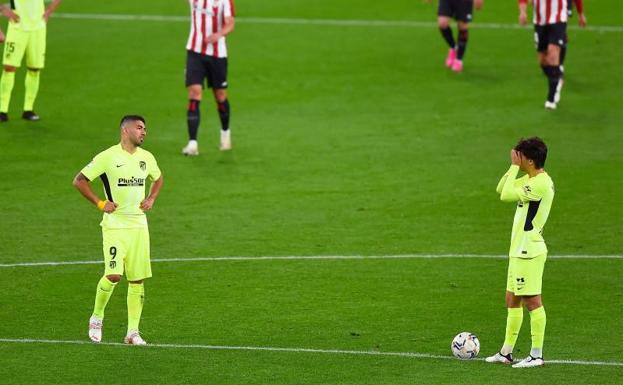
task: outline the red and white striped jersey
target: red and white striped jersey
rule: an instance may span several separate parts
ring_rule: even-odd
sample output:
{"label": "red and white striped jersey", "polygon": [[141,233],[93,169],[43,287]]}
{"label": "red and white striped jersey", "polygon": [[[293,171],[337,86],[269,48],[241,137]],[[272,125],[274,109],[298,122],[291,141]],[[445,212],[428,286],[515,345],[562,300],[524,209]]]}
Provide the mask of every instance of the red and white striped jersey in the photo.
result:
{"label": "red and white striped jersey", "polygon": [[226,37],[221,37],[216,44],[209,44],[205,42],[205,38],[210,35],[220,31],[223,27],[225,17],[231,17],[235,16],[233,0],[189,0],[191,11],[191,27],[186,49],[201,54],[222,58],[227,57]]}
{"label": "red and white striped jersey", "polygon": [[[568,16],[567,0],[531,0],[533,4],[533,23],[536,25],[543,25],[559,23],[566,23]],[[527,3],[529,0],[518,0],[522,3]]]}

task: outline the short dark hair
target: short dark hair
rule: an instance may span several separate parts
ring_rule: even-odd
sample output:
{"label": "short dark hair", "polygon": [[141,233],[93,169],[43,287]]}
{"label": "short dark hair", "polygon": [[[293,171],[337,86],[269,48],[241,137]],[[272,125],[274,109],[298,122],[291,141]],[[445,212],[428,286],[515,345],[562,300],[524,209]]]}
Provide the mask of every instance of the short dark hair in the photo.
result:
{"label": "short dark hair", "polygon": [[139,115],[127,115],[123,116],[120,122],[120,127],[123,127],[127,122],[134,121],[140,121],[144,123],[145,124],[146,123],[144,117],[143,117]]}
{"label": "short dark hair", "polygon": [[514,149],[520,152],[527,158],[533,161],[536,168],[539,169],[543,168],[547,157],[548,150],[547,146],[541,138],[537,137],[533,137],[525,139],[524,138],[520,139]]}

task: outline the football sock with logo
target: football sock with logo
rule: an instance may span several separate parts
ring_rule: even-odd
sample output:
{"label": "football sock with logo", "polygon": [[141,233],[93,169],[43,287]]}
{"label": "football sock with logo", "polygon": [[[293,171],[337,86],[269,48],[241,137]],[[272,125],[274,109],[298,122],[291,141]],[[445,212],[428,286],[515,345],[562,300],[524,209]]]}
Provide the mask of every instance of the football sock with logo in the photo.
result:
{"label": "football sock with logo", "polygon": [[200,112],[199,108],[200,102],[199,100],[190,99],[189,101],[187,113],[188,132],[190,140],[197,140],[197,137],[200,120]]}
{"label": "football sock with logo", "polygon": [[468,38],[468,30],[459,30],[458,39],[458,49],[457,56],[458,60],[462,60],[466,50]]}
{"label": "football sock with logo", "polygon": [[143,307],[144,301],[144,287],[143,283],[138,284],[136,283],[129,283],[128,288],[127,298],[128,318],[128,332],[131,330],[139,330],[139,324]]}
{"label": "football sock with logo", "polygon": [[500,352],[504,355],[512,353],[513,349],[518,337],[519,332],[521,328],[523,320],[523,307],[518,308],[508,308],[508,309],[505,338],[503,346]]}
{"label": "football sock with logo", "polygon": [[217,102],[217,107],[221,123],[221,127],[222,131],[227,131],[229,128],[230,110],[230,106],[228,101],[227,99],[222,102]]}
{"label": "football sock with logo", "polygon": [[443,37],[449,46],[450,48],[454,49],[456,44],[453,35],[452,30],[449,26],[445,28],[440,28],[440,31]]}
{"label": "football sock with logo", "polygon": [[117,283],[114,283],[108,280],[107,276],[103,276],[98,283],[96,291],[95,303],[94,307],[93,316],[99,319],[104,319],[104,314],[105,308],[110,298]]}
{"label": "football sock with logo", "polygon": [[562,75],[559,64],[556,66],[545,66],[544,71],[548,78],[548,96],[547,101],[554,102],[557,87]]}
{"label": "football sock with logo", "polygon": [[39,89],[40,77],[40,70],[32,71],[34,70],[28,70],[25,77],[25,90],[24,107],[24,111],[33,111],[34,103]]}
{"label": "football sock with logo", "polygon": [[546,314],[543,306],[538,308],[530,311],[531,325],[531,334],[532,344],[530,354],[533,358],[542,357],[542,352],[544,340],[544,336],[546,324]]}
{"label": "football sock with logo", "polygon": [[2,76],[0,80],[0,112],[7,113],[11,96],[12,90],[14,86],[15,78],[15,72],[3,71]]}

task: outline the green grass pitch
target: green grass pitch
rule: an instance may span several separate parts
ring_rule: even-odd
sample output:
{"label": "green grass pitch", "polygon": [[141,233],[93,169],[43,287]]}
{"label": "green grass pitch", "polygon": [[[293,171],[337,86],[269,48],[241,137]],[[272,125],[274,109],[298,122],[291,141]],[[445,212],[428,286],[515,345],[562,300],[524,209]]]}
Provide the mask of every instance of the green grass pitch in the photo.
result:
{"label": "green grass pitch", "polygon": [[[436,6],[415,1],[237,0],[237,29],[229,38],[233,152],[219,153],[217,109],[208,97],[201,104],[200,158],[184,158],[179,153],[186,140],[184,66],[188,21],[67,18],[68,14],[103,14],[188,16],[187,2],[181,0],[91,1],[66,0],[49,23],[47,62],[36,107],[41,123],[20,121],[24,72],[18,73],[8,122],[0,127],[0,265],[50,261],[95,261],[101,259],[100,214],[73,189],[71,179],[96,153],[116,142],[118,118],[127,113],[145,114],[149,128],[145,147],[154,153],[166,177],[163,192],[149,216],[153,258],[363,255],[503,255],[507,249],[514,206],[500,203],[493,189],[508,165],[509,148],[522,136],[541,135],[551,147],[546,167],[556,183],[557,195],[545,235],[552,255],[621,256],[623,105],[621,94],[623,25],[616,11],[619,0],[586,1],[590,30],[571,29],[562,104],[555,112],[543,110],[546,82],[536,63],[532,30],[516,28],[516,1],[487,1],[475,18],[462,75],[443,68],[446,49],[437,28],[426,23],[346,24],[298,23],[273,19],[435,21]],[[146,303],[140,328],[148,342],[162,345],[140,348],[87,343],[86,329],[101,264],[0,267],[0,384],[98,384],[128,382],[134,384],[612,384],[621,383],[623,352],[618,343],[623,317],[622,259],[551,259],[545,267],[544,296],[548,317],[545,345],[545,360],[614,362],[619,365],[553,364],[526,371],[449,358],[451,338],[460,331],[471,331],[481,338],[481,357],[494,353],[502,342],[506,313],[503,302],[506,262],[503,258],[416,258],[408,259],[288,259],[154,262],[154,278],[146,282]],[[118,287],[106,311],[104,342],[122,342],[126,324],[125,282]],[[526,314],[516,353],[519,358],[529,351],[529,318]],[[86,344],[8,342],[25,339],[82,341]],[[341,353],[333,351],[419,353],[414,356]],[[244,350],[233,347],[290,349]]]}

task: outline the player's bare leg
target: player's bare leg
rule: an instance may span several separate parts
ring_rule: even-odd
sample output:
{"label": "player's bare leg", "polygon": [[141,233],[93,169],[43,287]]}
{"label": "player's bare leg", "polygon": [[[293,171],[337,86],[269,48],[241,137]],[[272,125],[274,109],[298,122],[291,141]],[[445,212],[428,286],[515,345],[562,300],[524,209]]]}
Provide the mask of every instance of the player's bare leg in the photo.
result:
{"label": "player's bare leg", "polygon": [[97,343],[102,341],[102,333],[104,313],[105,308],[109,300],[116,285],[121,279],[121,275],[108,275],[103,277],[102,277],[98,283],[96,294],[94,309],[93,313],[89,320],[89,330],[88,334],[90,339]]}
{"label": "player's bare leg", "polygon": [[194,156],[199,155],[197,137],[200,120],[200,111],[199,107],[203,91],[203,86],[200,84],[193,84],[188,87],[188,95],[189,103],[187,112],[187,116],[189,140],[188,144],[182,149],[182,154],[189,156]]}
{"label": "player's bare leg", "polygon": [[128,282],[127,306],[128,308],[128,328],[126,336],[124,339],[124,343],[132,345],[146,345],[146,343],[139,333],[139,324],[144,302],[144,289],[143,280],[137,280]]}
{"label": "player's bare leg", "polygon": [[34,112],[34,103],[39,89],[40,69],[36,68],[28,68],[25,77],[25,90],[24,107],[23,111],[22,118],[29,121],[39,121],[40,117]]}
{"label": "player's bare leg", "polygon": [[445,63],[446,67],[451,68],[453,63],[456,58],[456,43],[450,25],[450,17],[446,16],[438,16],[437,21],[439,29],[441,33],[449,48]]}
{"label": "player's bare leg", "polygon": [[0,81],[0,122],[4,122],[8,121],[8,110],[13,87],[14,87],[16,67],[7,65],[4,65],[4,69]]}
{"label": "player's bare leg", "polygon": [[213,90],[214,97],[216,102],[220,120],[221,121],[220,144],[220,151],[227,151],[232,149],[230,127],[229,129],[230,108],[229,103],[227,97],[227,90],[223,88],[217,88]]}

